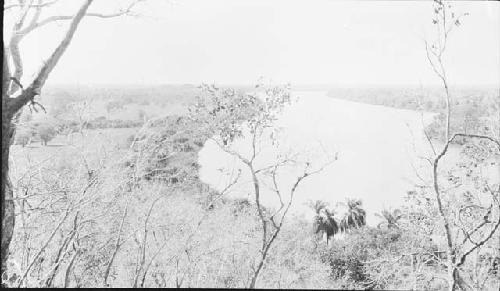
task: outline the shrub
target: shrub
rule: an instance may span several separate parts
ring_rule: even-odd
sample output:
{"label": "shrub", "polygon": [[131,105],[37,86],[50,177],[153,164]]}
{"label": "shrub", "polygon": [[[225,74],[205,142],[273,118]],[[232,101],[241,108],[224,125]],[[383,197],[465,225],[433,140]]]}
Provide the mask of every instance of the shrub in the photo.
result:
{"label": "shrub", "polygon": [[[323,262],[329,264],[330,268],[330,276],[335,280],[345,280],[343,288],[356,288],[365,287],[381,289],[389,287],[383,284],[386,277],[391,276],[390,272],[385,269],[386,265],[378,264],[376,265],[368,264],[368,262],[379,260],[382,258],[392,258],[397,257],[404,253],[408,252],[407,237],[403,238],[401,229],[381,229],[366,227],[355,230],[344,237],[333,241],[332,247],[321,250]],[[385,279],[380,282],[378,278],[380,274]],[[377,276],[377,280],[373,279]]]}

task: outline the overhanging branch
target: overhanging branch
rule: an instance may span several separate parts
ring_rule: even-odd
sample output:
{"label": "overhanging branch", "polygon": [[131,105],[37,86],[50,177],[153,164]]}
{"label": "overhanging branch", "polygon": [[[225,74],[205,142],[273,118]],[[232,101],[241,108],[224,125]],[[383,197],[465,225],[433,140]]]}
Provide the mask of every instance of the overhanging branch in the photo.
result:
{"label": "overhanging branch", "polygon": [[[25,28],[18,31],[18,34],[25,35],[34,30],[41,27],[53,22],[70,20],[74,18],[74,16],[68,15],[58,15],[56,16],[52,16],[38,22],[34,22]],[[135,15],[132,11],[134,7],[135,7],[137,3],[145,1],[146,0],[136,0],[130,4],[127,8],[121,10],[115,13],[106,14],[100,13],[91,12],[89,13],[85,13],[84,17],[91,17],[102,18],[104,19],[117,17],[125,15]]]}
{"label": "overhanging branch", "polygon": [[11,99],[9,109],[10,113],[13,114],[22,108],[26,104],[34,99],[35,96],[40,94],[41,89],[45,83],[49,75],[69,45],[80,22],[85,15],[88,8],[94,0],[87,0],[80,8],[76,15],[74,17],[64,38],[51,55],[42,67],[32,82],[18,97]]}

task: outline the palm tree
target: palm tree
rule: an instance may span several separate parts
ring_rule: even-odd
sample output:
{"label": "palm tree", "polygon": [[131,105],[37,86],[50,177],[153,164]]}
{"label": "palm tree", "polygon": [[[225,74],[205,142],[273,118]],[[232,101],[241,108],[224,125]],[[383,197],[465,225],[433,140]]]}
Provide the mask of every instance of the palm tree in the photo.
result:
{"label": "palm tree", "polygon": [[379,228],[383,225],[387,226],[387,228],[399,228],[399,226],[398,222],[403,216],[402,212],[398,209],[391,210],[385,209],[383,209],[380,213],[376,213],[375,215],[380,218],[384,220],[385,221],[380,222],[377,226]]}
{"label": "palm tree", "polygon": [[322,210],[328,207],[328,203],[320,200],[316,200],[314,201],[308,201],[307,205],[312,209],[314,210],[317,215],[319,215]]}
{"label": "palm tree", "polygon": [[366,225],[366,211],[362,207],[362,201],[359,199],[347,199],[346,203],[343,204],[347,206],[347,212],[342,220],[340,225],[342,230],[345,231],[352,228],[359,228]]}
{"label": "palm tree", "polygon": [[328,246],[330,237],[332,237],[339,232],[340,228],[338,223],[334,217],[334,212],[327,208],[328,204],[317,199],[314,203],[310,203],[310,207],[317,213],[314,218],[313,229],[315,234],[319,233],[326,234],[326,242]]}

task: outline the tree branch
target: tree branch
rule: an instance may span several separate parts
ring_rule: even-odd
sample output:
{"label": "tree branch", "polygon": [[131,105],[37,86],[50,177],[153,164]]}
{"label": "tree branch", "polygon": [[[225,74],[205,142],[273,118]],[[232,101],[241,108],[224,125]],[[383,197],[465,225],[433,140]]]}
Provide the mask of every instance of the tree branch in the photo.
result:
{"label": "tree branch", "polygon": [[[36,4],[32,4],[28,5],[28,8],[41,8],[49,6],[59,1],[60,0],[52,0],[54,1],[49,1],[42,3]],[[4,6],[4,11],[8,10],[12,8],[19,7],[24,7],[24,5],[20,4],[12,4],[10,5]],[[40,0],[39,2],[41,2]]]}
{"label": "tree branch", "polygon": [[468,255],[478,248],[485,244],[487,241],[491,239],[493,235],[496,231],[500,225],[500,215],[496,223],[487,236],[479,242],[474,244],[471,248],[462,255],[461,254],[459,262],[456,265],[456,267],[459,267],[464,264],[466,259]]}
{"label": "tree branch", "polygon": [[[52,16],[38,22],[34,22],[25,28],[17,32],[22,35],[25,35],[34,30],[56,21],[62,21],[69,20],[73,19],[73,16],[67,15],[60,15],[56,16]],[[145,1],[146,0],[136,0],[129,5],[126,9],[123,9],[115,13],[105,14],[92,12],[83,14],[86,17],[93,17],[100,18],[104,19],[117,17],[125,15],[133,15],[132,10],[137,3]]]}
{"label": "tree branch", "polygon": [[109,262],[108,262],[104,275],[104,283],[105,287],[109,287],[108,279],[111,268],[117,253],[121,245],[120,241],[121,239],[121,234],[123,229],[124,223],[128,210],[128,204],[127,206],[123,213],[117,238],[114,250]]}
{"label": "tree branch", "polygon": [[55,235],[64,222],[68,216],[70,211],[70,208],[68,208],[53,231],[52,232],[49,237],[34,257],[21,277],[21,278],[18,284],[18,288],[20,287],[31,269],[34,264],[38,258],[42,253],[48,245]]}
{"label": "tree branch", "polygon": [[12,99],[11,103],[8,109],[12,115],[20,109],[37,95],[39,95],[42,87],[53,69],[69,45],[79,24],[93,0],[86,0],[74,17],[64,38],[49,58],[42,67],[29,87],[22,92],[18,97]]}

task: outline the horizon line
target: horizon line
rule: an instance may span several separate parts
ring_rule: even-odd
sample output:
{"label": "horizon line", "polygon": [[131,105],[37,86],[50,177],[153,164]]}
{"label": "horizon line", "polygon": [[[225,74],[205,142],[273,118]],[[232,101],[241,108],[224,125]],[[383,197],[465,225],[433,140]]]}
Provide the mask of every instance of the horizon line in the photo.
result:
{"label": "horizon line", "polygon": [[[180,83],[182,82],[174,83],[106,83],[51,83],[47,82],[47,87],[65,86],[80,86],[85,87],[92,86],[101,87],[106,86],[115,87],[119,86],[124,87],[140,87],[151,86],[155,87],[168,86],[199,86],[203,84],[215,84],[221,86],[253,87],[259,82],[251,83],[216,82],[202,82]],[[394,87],[392,88],[409,87],[441,87],[442,85],[438,83],[400,83],[390,84],[388,83],[384,84],[362,83],[357,84],[355,83],[347,83],[343,84],[337,83],[304,83],[282,82],[271,82],[271,84],[289,84],[293,87],[318,87],[341,88],[351,88],[355,87],[366,88],[387,88]],[[453,87],[479,87],[500,88],[500,83],[471,83],[467,84],[452,84]]]}

